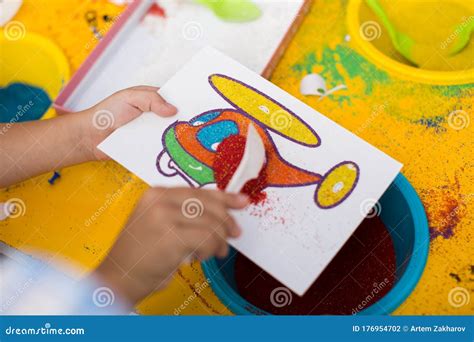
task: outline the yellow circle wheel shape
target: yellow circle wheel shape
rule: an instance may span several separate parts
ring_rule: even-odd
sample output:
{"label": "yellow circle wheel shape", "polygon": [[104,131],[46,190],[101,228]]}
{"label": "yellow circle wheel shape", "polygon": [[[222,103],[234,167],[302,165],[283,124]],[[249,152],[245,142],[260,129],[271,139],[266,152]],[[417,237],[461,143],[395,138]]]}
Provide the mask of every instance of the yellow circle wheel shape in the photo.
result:
{"label": "yellow circle wheel shape", "polygon": [[315,195],[316,204],[321,208],[326,209],[331,208],[339,204],[347,198],[356,186],[359,176],[359,168],[354,162],[346,161],[337,165],[327,172],[317,189]]}
{"label": "yellow circle wheel shape", "polygon": [[281,104],[271,98],[267,95],[248,85],[240,81],[224,75],[214,74],[209,77],[209,81],[212,87],[228,102],[236,108],[241,110],[256,121],[262,124],[274,132],[300,144],[312,147],[320,146],[320,140],[315,131],[297,116],[292,112]]}

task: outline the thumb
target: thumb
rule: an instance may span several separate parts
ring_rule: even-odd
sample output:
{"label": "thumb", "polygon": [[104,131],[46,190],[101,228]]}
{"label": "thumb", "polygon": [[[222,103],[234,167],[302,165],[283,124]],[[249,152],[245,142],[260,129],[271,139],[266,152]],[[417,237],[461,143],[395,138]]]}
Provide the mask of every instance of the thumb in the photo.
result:
{"label": "thumb", "polygon": [[146,90],[138,89],[130,90],[130,94],[127,101],[130,106],[137,108],[141,112],[153,112],[160,116],[166,117],[174,115],[177,113],[177,108],[168,102],[163,98],[155,91]]}

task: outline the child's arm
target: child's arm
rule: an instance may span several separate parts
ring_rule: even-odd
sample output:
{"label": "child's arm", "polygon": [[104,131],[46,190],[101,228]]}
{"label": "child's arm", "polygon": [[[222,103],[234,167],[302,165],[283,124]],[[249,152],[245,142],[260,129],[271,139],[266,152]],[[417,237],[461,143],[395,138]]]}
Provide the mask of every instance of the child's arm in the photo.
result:
{"label": "child's arm", "polygon": [[[189,188],[152,188],[147,191],[137,205],[127,224],[108,254],[91,276],[94,280],[90,284],[98,281],[122,298],[123,302],[134,305],[151,293],[164,288],[178,267],[191,256],[204,260],[216,255],[223,258],[228,252],[227,238],[237,238],[242,231],[228,211],[245,208],[249,201],[245,195],[229,194],[220,191]],[[135,118],[144,111],[151,111],[163,116],[176,114],[176,108],[163,100],[152,87],[136,87],[116,93],[90,109],[48,120],[0,126],[0,188],[45,172],[86,161],[104,159],[105,155],[96,149],[97,145],[114,130]],[[190,200],[201,209],[197,217],[187,215],[184,204]],[[44,304],[37,309],[29,308],[33,305],[29,301],[24,307],[30,312],[40,313],[52,308]],[[12,306],[10,312],[21,313],[21,306],[16,312]],[[38,291],[37,298],[43,298]],[[47,295],[55,294],[49,290]],[[33,286],[28,291],[37,288]]]}
{"label": "child's arm", "polygon": [[[21,252],[11,255],[12,260],[21,260],[21,262],[0,262],[1,279],[0,284],[0,315],[66,315],[73,314],[78,315],[127,314],[143,299],[151,293],[164,289],[182,263],[197,258],[202,260],[215,256],[224,257],[229,249],[226,242],[227,238],[237,238],[242,231],[228,210],[243,209],[248,203],[248,198],[244,195],[231,194],[220,191],[189,188],[152,188],[146,191],[114,245],[96,270],[84,279],[77,281],[54,268],[59,264],[45,263],[21,254]],[[200,208],[197,216],[190,216],[183,206],[189,200]],[[59,262],[60,270],[65,270],[66,262]]]}
{"label": "child's arm", "polygon": [[[240,237],[242,230],[229,212],[231,210],[241,210],[249,204],[247,195],[226,193],[219,190],[209,190],[185,187],[187,188],[151,188],[145,192],[111,250],[91,276],[95,279],[101,281],[125,302],[134,306],[151,293],[164,289],[171,280],[173,275],[183,262],[190,261],[192,257],[202,261],[215,256],[223,258],[228,254],[229,250],[226,239]],[[198,215],[189,216],[186,203],[192,203],[199,211]]]}
{"label": "child's arm", "polygon": [[83,162],[102,159],[106,159],[105,155],[96,149],[97,145],[117,128],[132,120],[145,111],[151,111],[162,116],[168,116],[176,114],[176,108],[165,101],[157,92],[158,88],[145,86],[139,86],[119,91],[93,107],[81,112],[64,115],[54,119],[30,122],[0,125],[0,188],[5,187],[40,174]]}

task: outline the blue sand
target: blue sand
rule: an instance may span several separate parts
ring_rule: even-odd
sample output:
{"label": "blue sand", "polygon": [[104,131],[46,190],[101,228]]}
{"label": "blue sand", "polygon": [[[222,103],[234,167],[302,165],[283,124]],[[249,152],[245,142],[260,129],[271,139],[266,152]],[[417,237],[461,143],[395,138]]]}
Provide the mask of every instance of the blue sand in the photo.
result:
{"label": "blue sand", "polygon": [[47,93],[43,89],[30,85],[22,83],[12,83],[5,87],[0,87],[0,122],[4,123],[28,121],[40,119],[49,108],[51,106],[52,102]]}
{"label": "blue sand", "polygon": [[225,120],[210,124],[200,129],[197,134],[197,138],[200,143],[208,150],[212,152],[216,151],[216,144],[220,143],[226,138],[232,135],[238,134],[239,130],[237,125],[234,121],[228,120]]}
{"label": "blue sand", "polygon": [[61,175],[58,171],[55,171],[53,175],[48,181],[51,185],[54,185],[55,181],[62,176]]}
{"label": "blue sand", "polygon": [[191,125],[196,126],[198,126],[208,122],[214,119],[220,115],[221,113],[221,111],[219,110],[217,111],[205,113],[194,118],[189,121]]}

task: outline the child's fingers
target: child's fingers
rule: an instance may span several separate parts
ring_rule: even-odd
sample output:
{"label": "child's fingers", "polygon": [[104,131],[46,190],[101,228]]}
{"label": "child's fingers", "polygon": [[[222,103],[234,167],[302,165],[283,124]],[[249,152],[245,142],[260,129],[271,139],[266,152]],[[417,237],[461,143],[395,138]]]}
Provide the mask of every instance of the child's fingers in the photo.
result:
{"label": "child's fingers", "polygon": [[227,222],[229,237],[233,238],[237,238],[241,235],[242,231],[240,227],[234,218],[229,214],[227,221],[229,222]]}
{"label": "child's fingers", "polygon": [[176,114],[177,112],[177,108],[171,104],[167,102],[156,92],[152,92],[150,93],[151,99],[151,111],[161,116],[171,116]]}
{"label": "child's fingers", "polygon": [[228,237],[237,238],[241,233],[241,229],[233,217],[224,209],[214,206],[207,206],[200,212],[195,213],[202,213],[202,215],[195,217],[186,212],[186,208],[179,208],[181,215],[178,215],[177,221],[184,227],[192,228],[198,226],[210,227],[218,230],[222,232],[223,236]]}
{"label": "child's fingers", "polygon": [[225,257],[228,251],[228,246],[224,236],[208,227],[201,226],[193,229],[180,230],[180,238],[187,248],[189,252],[192,252],[196,254],[202,259],[207,259],[215,255],[221,257]]}
{"label": "child's fingers", "polygon": [[161,116],[170,116],[176,114],[177,110],[174,106],[165,101],[157,92],[144,90],[130,89],[129,92],[128,101],[129,105],[137,108],[143,112],[147,112],[151,111]]}
{"label": "child's fingers", "polygon": [[235,194],[218,191],[223,197],[223,200],[227,208],[234,209],[242,209],[246,207],[250,202],[249,197],[246,195],[241,193]]}
{"label": "child's fingers", "polygon": [[146,197],[152,202],[157,201],[157,206],[166,206],[178,211],[177,220],[185,226],[190,226],[202,224],[210,226],[218,224],[225,228],[226,233],[229,237],[236,238],[241,234],[241,229],[233,217],[228,211],[229,208],[238,209],[243,209],[249,202],[247,195],[235,194],[228,194],[221,191],[184,188],[173,188],[169,189],[157,187],[149,190]]}
{"label": "child's fingers", "polygon": [[238,194],[228,193],[218,190],[212,190],[196,189],[196,193],[208,200],[213,202],[222,203],[225,208],[234,209],[242,209],[246,207],[249,203],[249,199],[247,195],[239,193]]}
{"label": "child's fingers", "polygon": [[[249,203],[249,199],[247,195],[241,194],[232,194],[217,190],[194,189],[184,188],[178,188],[168,189],[169,193],[169,197],[168,198],[170,202],[180,205],[186,200],[192,198],[196,198],[204,202],[214,202],[223,203],[227,208],[234,209],[242,209],[246,207]],[[162,193],[163,188],[156,188],[157,193]]]}
{"label": "child's fingers", "polygon": [[[247,195],[237,194],[228,194],[221,191],[183,188],[168,189],[169,193],[166,197],[166,201],[172,206],[179,208],[184,215],[188,211],[195,210],[203,220],[208,217],[212,219],[216,222],[222,223],[228,230],[230,236],[235,238],[240,235],[241,230],[232,216],[228,213],[228,209],[242,209],[249,204]],[[164,193],[157,187],[156,192],[161,195]]]}

